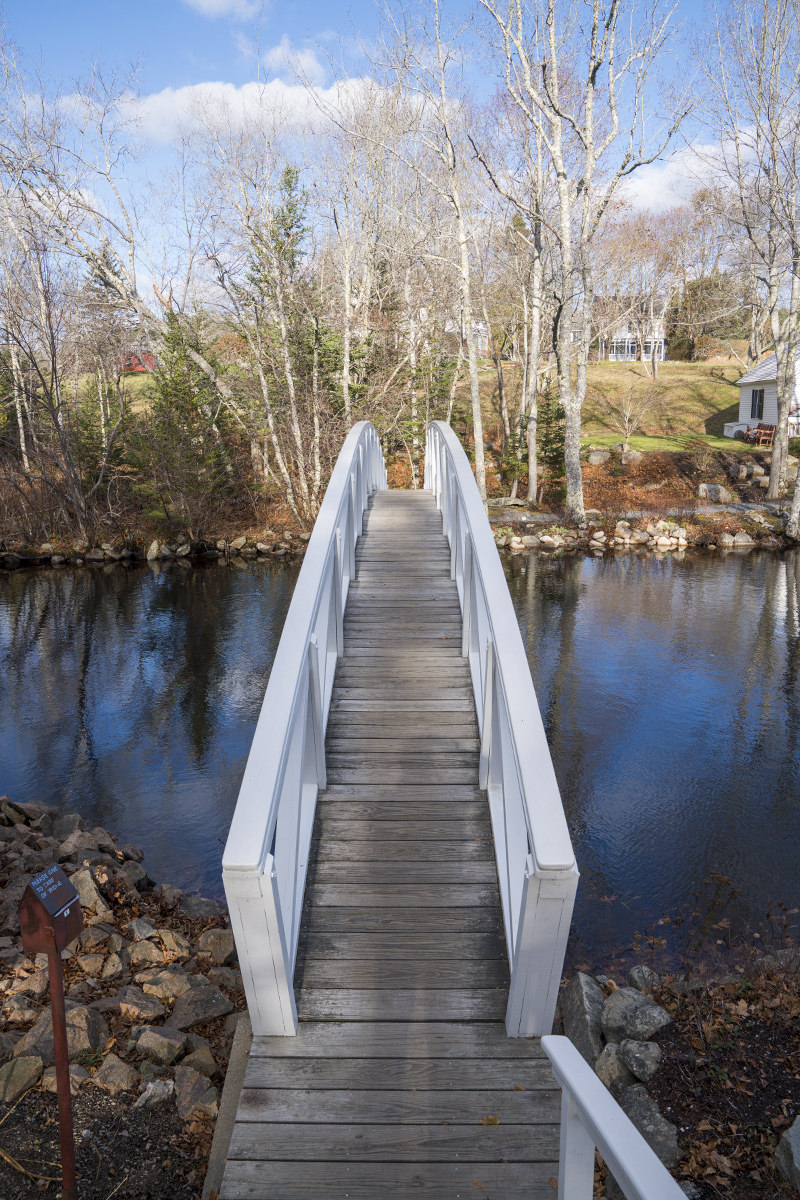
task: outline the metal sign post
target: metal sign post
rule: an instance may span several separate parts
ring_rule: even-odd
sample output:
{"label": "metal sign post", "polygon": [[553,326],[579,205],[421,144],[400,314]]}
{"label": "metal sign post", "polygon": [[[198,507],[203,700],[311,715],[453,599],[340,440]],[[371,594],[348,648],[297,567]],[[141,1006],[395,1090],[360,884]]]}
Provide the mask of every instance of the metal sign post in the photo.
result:
{"label": "metal sign post", "polygon": [[62,1200],[77,1200],[74,1146],[64,992],[64,983],[61,951],[78,936],[83,926],[83,918],[77,891],[59,866],[53,865],[33,878],[23,894],[19,910],[23,950],[29,954],[47,953],[48,962],[59,1118],[62,1167]]}

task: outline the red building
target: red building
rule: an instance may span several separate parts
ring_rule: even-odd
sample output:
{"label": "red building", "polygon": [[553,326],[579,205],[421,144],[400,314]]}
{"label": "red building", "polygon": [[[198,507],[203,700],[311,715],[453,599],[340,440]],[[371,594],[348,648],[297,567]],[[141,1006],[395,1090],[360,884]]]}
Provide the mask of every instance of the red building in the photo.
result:
{"label": "red building", "polygon": [[118,369],[120,374],[152,372],[154,368],[154,356],[152,352],[138,350],[129,352],[118,357]]}

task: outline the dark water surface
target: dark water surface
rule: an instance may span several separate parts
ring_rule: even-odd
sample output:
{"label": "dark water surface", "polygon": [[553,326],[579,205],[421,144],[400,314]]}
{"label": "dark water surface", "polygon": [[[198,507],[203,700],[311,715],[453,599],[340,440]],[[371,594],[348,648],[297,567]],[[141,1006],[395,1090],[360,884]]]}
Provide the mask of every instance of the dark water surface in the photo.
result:
{"label": "dark water surface", "polygon": [[[773,901],[800,905],[800,718],[798,597],[800,556],[794,554],[672,558],[513,556],[506,566],[582,874],[570,959],[598,963],[664,915],[691,901],[697,885],[712,869],[728,875],[742,892],[730,915],[757,926]],[[221,854],[263,693],[297,574],[296,567],[259,563],[153,572],[146,567],[0,573],[0,792],[22,800],[42,797],[144,846],[151,876],[219,896]]]}
{"label": "dark water surface", "polygon": [[169,567],[158,573],[144,567],[0,573],[0,792],[19,800],[41,799],[75,811],[145,849],[145,864],[152,877],[213,896],[221,895],[220,859],[265,687],[298,570],[270,562],[246,566]]}
{"label": "dark water surface", "polygon": [[533,555],[507,559],[507,571],[581,872],[571,957],[593,963],[609,951],[625,948],[634,935],[692,900],[699,883],[713,870],[729,877],[740,893],[726,913],[737,927],[757,929],[775,901],[795,908],[800,902],[800,721],[798,598],[800,555],[795,553],[658,558],[641,556],[544,558]]}

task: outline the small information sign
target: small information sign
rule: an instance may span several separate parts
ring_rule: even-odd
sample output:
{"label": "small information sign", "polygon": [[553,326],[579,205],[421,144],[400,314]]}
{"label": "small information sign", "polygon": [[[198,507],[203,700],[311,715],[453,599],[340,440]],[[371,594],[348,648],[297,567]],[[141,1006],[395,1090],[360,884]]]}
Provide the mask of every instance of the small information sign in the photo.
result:
{"label": "small information sign", "polygon": [[55,864],[41,872],[31,880],[23,895],[19,909],[23,949],[30,954],[59,952],[77,937],[84,924],[77,891],[61,867]]}

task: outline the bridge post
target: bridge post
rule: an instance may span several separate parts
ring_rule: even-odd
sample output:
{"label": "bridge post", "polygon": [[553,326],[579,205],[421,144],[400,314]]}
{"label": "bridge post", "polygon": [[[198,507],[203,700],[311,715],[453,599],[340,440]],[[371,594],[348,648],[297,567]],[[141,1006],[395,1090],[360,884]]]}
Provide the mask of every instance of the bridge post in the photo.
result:
{"label": "bridge post", "polygon": [[263,873],[255,871],[224,871],[223,881],[254,1035],[276,1035],[295,1036],[297,1029],[297,1015],[292,982],[286,968],[293,960],[284,941],[276,874],[272,855],[267,855]]}
{"label": "bridge post", "polygon": [[518,1037],[544,1036],[552,1032],[555,1011],[578,879],[577,868],[555,871],[537,872],[529,854],[524,878],[519,922],[512,963],[506,1026],[509,1036]]}

